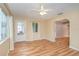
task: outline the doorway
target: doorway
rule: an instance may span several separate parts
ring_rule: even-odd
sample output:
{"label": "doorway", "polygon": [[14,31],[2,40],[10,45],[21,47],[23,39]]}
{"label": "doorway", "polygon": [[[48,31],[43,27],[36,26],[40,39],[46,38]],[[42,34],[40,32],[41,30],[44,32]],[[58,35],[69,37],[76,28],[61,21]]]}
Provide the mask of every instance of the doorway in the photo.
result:
{"label": "doorway", "polygon": [[69,24],[70,24],[69,20],[65,19],[58,21],[56,21],[56,38],[57,44],[63,47],[69,47],[69,36],[70,38],[69,33],[70,32],[69,29],[70,31],[69,26],[70,28]]}
{"label": "doorway", "polygon": [[26,21],[23,19],[19,19],[21,20],[16,20],[15,23],[15,42],[26,41],[27,36],[26,33],[27,35],[26,28]]}

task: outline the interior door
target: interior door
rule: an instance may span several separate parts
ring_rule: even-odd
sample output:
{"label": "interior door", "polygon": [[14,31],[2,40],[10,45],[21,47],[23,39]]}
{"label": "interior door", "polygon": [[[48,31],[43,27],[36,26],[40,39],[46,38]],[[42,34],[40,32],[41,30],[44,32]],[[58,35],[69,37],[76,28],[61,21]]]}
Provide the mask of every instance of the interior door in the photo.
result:
{"label": "interior door", "polygon": [[16,26],[17,24],[16,29],[16,42],[21,41],[26,41],[26,21],[24,20],[18,20]]}

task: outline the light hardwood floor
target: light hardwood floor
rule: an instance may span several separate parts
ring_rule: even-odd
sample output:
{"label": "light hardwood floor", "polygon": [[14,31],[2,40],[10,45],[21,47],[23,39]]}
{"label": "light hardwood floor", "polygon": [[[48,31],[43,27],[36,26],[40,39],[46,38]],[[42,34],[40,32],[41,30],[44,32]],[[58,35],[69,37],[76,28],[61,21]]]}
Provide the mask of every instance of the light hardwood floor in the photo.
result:
{"label": "light hardwood floor", "polygon": [[69,47],[69,39],[67,38],[62,38],[60,39],[56,39],[56,42],[51,42],[47,40],[43,39],[44,40],[39,40],[28,42],[19,42],[15,43],[15,47],[14,51],[12,51],[8,54],[11,56],[79,56],[79,52],[73,49],[67,47]]}

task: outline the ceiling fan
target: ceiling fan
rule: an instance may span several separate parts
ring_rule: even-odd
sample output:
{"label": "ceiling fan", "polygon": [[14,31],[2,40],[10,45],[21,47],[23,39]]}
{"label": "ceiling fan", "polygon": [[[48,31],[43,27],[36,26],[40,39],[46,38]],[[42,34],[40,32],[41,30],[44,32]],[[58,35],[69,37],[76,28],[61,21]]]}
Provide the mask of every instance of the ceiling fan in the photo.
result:
{"label": "ceiling fan", "polygon": [[40,15],[43,15],[48,14],[46,13],[52,9],[44,9],[44,7],[45,6],[41,5],[39,10],[37,9],[33,9],[31,10],[38,11]]}

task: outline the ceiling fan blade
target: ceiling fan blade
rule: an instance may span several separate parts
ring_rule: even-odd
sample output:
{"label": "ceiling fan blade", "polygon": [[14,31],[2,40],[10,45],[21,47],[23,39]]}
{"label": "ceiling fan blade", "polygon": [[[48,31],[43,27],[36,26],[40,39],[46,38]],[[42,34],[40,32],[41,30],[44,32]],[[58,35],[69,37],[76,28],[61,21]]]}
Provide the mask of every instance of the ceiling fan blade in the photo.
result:
{"label": "ceiling fan blade", "polygon": [[45,9],[47,10],[43,10],[46,11],[52,11],[52,9]]}
{"label": "ceiling fan blade", "polygon": [[42,10],[35,9],[31,9],[34,11],[40,11]]}

